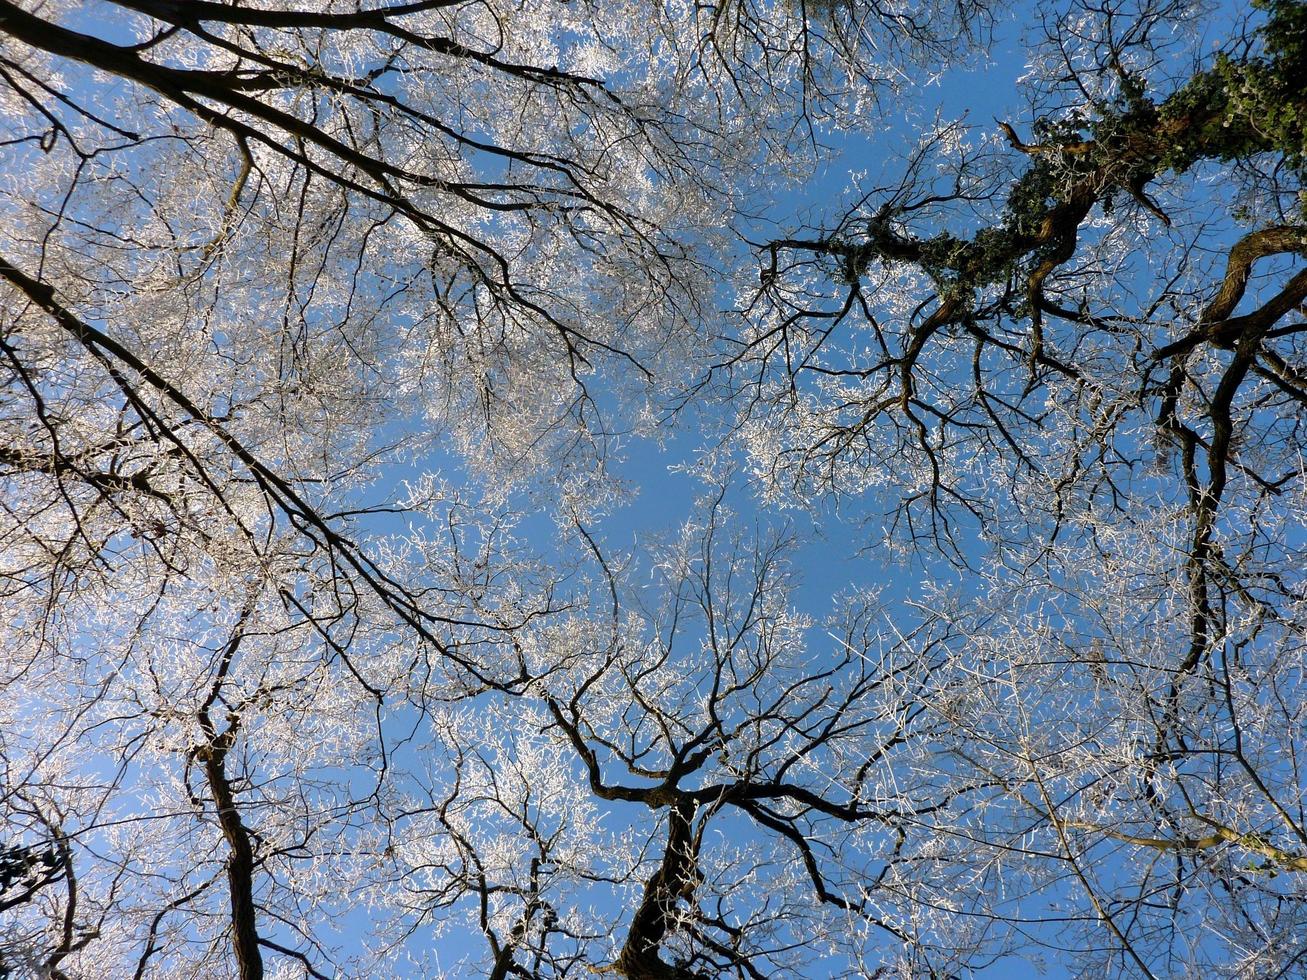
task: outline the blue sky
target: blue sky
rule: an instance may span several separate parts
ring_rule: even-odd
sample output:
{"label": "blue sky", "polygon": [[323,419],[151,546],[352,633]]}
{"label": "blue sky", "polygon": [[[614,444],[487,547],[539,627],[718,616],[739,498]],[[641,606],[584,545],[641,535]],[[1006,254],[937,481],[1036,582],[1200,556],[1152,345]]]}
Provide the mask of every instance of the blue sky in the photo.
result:
{"label": "blue sky", "polygon": [[[1030,121],[1016,82],[1027,70],[1028,18],[1016,13],[1000,17],[990,51],[951,69],[902,102],[886,98],[882,125],[870,135],[820,134],[831,152],[805,186],[783,190],[764,203],[762,218],[745,232],[758,240],[803,226],[827,226],[842,213],[851,196],[854,172],[894,174],[894,158],[916,138],[918,121],[939,112],[944,118],[965,118],[980,137],[994,134],[998,120],[1011,122],[1020,133],[1029,133]],[[890,561],[883,550],[868,549],[875,523],[890,501],[876,497],[784,509],[762,504],[748,479],[747,464],[739,460],[730,498],[739,525],[765,528],[786,525],[801,539],[795,558],[801,584],[796,594],[799,607],[819,622],[831,609],[833,596],[852,588],[879,588],[890,609],[919,597],[925,584],[967,590],[967,575],[951,565],[920,558],[901,562]],[[605,548],[624,553],[642,554],[647,544],[692,517],[707,486],[693,472],[708,433],[728,429],[734,409],[728,405],[710,406],[672,418],[656,437],[630,435],[616,437],[608,465],[632,491],[631,499],[592,524],[590,529]],[[1040,964],[1017,957],[1006,957],[973,974],[987,980],[1071,977],[1053,952],[1045,952]],[[521,493],[509,501],[527,514],[518,531],[548,558],[558,531],[554,516],[531,495]],[[466,479],[454,457],[433,453],[409,465],[393,467],[388,475],[394,483],[425,470],[438,470],[457,482]],[[442,941],[435,952],[446,964],[485,947],[475,934],[466,945],[460,940]],[[93,16],[97,4],[88,4],[78,19],[83,28],[113,39],[112,25]],[[341,937],[347,940],[364,935],[366,910],[348,918]],[[390,516],[374,516],[359,523],[364,530],[399,530]],[[396,486],[379,484],[367,489],[370,499],[396,497]],[[1034,935],[1055,943],[1059,926],[1034,926]],[[835,641],[814,628],[811,642],[816,649]],[[734,259],[747,263],[756,260],[742,244]],[[1218,14],[1209,21],[1214,39],[1222,36]],[[1031,905],[1032,914],[1047,907],[1050,895]],[[978,549],[963,556],[981,562],[986,556]],[[720,304],[727,309],[733,300],[723,293]],[[1123,848],[1115,853],[1125,861],[1130,854]],[[907,612],[900,624],[908,628]]]}

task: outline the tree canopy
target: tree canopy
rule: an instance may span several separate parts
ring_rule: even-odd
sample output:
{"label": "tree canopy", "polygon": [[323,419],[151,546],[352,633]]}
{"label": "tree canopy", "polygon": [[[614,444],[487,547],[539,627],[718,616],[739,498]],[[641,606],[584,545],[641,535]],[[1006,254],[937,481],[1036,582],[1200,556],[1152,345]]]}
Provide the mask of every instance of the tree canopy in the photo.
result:
{"label": "tree canopy", "polygon": [[[1273,0],[1242,7],[1167,0],[1068,0],[1051,9],[950,2],[350,0],[0,0],[0,977],[719,977],[1210,976],[1307,976],[1307,778],[1301,768],[1307,639],[1307,191],[1307,4]],[[634,530],[669,484],[626,477],[633,453],[656,459],[670,440],[699,500],[661,533]],[[945,100],[1005,107],[994,120],[948,112]],[[1014,82],[996,70],[1015,51],[1025,72]]]}

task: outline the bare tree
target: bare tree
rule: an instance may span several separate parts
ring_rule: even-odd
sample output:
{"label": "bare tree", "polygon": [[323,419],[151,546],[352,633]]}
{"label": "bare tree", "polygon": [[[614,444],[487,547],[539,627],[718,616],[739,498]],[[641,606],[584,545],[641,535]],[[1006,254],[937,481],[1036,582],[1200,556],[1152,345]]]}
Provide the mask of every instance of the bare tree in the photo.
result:
{"label": "bare tree", "polygon": [[[968,760],[1010,789],[1011,806],[992,809],[996,847],[1039,838],[1031,888],[1070,893],[1092,928],[1073,943],[1102,970],[1141,975],[1289,975],[1302,970],[1298,891],[1305,834],[1297,696],[1303,622],[1303,303],[1307,296],[1307,226],[1303,220],[1304,6],[1285,2],[1245,13],[1212,59],[1184,47],[1185,4],[1075,4],[1049,20],[1031,79],[1031,117],[1024,127],[1002,122],[988,141],[954,123],[925,132],[893,183],[866,190],[831,226],[763,242],[761,283],[748,289],[747,326],[728,352],[722,375],[745,397],[738,430],[773,491],[805,499],[873,493],[883,504],[882,541],[911,552],[946,556],[967,571],[972,605],[949,602],[947,617],[977,663],[977,692],[957,717]],[[1194,933],[1229,922],[1219,939]]]}
{"label": "bare tree", "polygon": [[[1041,950],[1092,975],[1288,976],[1303,972],[1307,836],[1301,756],[1307,469],[1302,450],[1306,13],[1290,0],[1219,14],[1220,50],[1203,45],[1201,12],[1177,0],[1070,4],[1039,18],[1022,113],[986,131],[936,122],[829,222],[741,244],[780,187],[813,172],[832,142],[894,129],[895,98],[929,97],[931,72],[986,43],[996,22],[983,3],[327,3],[0,1],[0,815],[0,972],[20,976],[424,976],[697,978],[840,975],[956,977]],[[625,550],[603,520],[629,496],[607,468],[621,439],[681,411],[705,427],[701,465],[710,493],[678,535]],[[835,503],[865,519],[867,545],[918,563],[904,602],[853,582],[820,611],[798,597],[797,532],[758,506]],[[716,336],[727,289],[744,297],[730,338]],[[756,482],[730,476],[745,453]]]}
{"label": "bare tree", "polygon": [[[496,509],[508,488],[547,471],[572,503],[600,504],[615,492],[602,471],[610,440],[699,348],[717,274],[713,261],[749,178],[801,168],[790,154],[841,107],[886,85],[868,54],[878,37],[908,57],[937,58],[984,13],[964,6],[926,25],[898,5],[808,11],[779,4],[713,7],[447,3],[248,5],[131,0],[95,6],[0,1],[0,91],[6,179],[0,223],[0,597],[6,822],[20,829],[6,855],[58,853],[57,868],[14,874],[15,964],[51,976],[375,972],[378,960],[333,946],[333,924],[361,894],[396,884],[379,837],[408,775],[394,760],[428,727],[440,778],[474,764],[436,722],[451,703],[496,699],[498,717],[573,662],[526,655],[516,637],[579,601],[549,569],[523,555]],[[532,935],[580,943],[593,929],[553,926],[532,884],[515,921],[483,923],[494,972],[521,971]],[[464,816],[479,804],[456,794],[437,822],[466,862],[486,861]],[[453,449],[479,477],[490,510],[476,515],[439,478]],[[525,834],[543,820],[524,804],[508,811]],[[389,468],[417,463],[406,489]],[[581,954],[548,953],[565,970]]]}
{"label": "bare tree", "polygon": [[736,529],[722,489],[703,502],[701,513],[653,555],[653,605],[641,601],[644,561],[607,552],[578,524],[576,546],[592,556],[579,594],[592,597],[565,616],[519,635],[519,643],[563,667],[502,707],[461,707],[442,716],[438,748],[423,749],[423,757],[457,759],[457,775],[423,777],[393,806],[396,867],[404,883],[398,928],[405,936],[425,920],[473,921],[486,938],[477,971],[503,976],[575,976],[594,971],[635,978],[806,975],[862,968],[942,977],[1003,946],[943,906],[931,911],[918,901],[958,870],[940,843],[970,807],[996,793],[994,780],[946,771],[949,731],[930,704],[959,686],[958,664],[942,632],[928,615],[907,635],[886,641],[881,609],[871,594],[850,595],[820,624],[793,608],[792,537],[782,527],[747,535]]}

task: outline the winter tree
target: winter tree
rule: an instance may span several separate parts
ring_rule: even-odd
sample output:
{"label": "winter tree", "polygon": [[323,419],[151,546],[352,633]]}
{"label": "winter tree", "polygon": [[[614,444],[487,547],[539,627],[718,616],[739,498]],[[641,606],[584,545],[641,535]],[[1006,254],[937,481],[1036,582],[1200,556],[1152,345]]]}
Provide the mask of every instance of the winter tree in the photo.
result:
{"label": "winter tree", "polygon": [[[1298,765],[1304,613],[1303,272],[1307,12],[1287,0],[1244,11],[1154,0],[1007,13],[975,3],[406,3],[0,0],[3,181],[0,246],[0,976],[622,976],[634,978],[1005,975],[1017,955],[1088,975],[1293,975],[1307,969],[1307,820]],[[668,427],[695,441],[703,496],[677,529],[623,543],[622,447]],[[916,587],[908,599],[855,579],[818,609],[802,593],[806,529],[840,517]],[[932,110],[938,73],[981,69],[990,41],[1017,34],[1030,64],[1001,122],[954,121]],[[859,139],[879,146],[877,164],[801,210],[794,188]]]}
{"label": "winter tree", "polygon": [[883,185],[869,183],[831,223],[762,244],[762,278],[743,293],[750,323],[722,364],[723,380],[743,397],[738,429],[772,495],[878,498],[882,516],[867,533],[892,547],[947,557],[966,570],[973,601],[940,600],[960,654],[975,670],[972,688],[952,711],[968,763],[1006,789],[987,817],[986,846],[1030,853],[1018,875],[1087,925],[1071,942],[1093,974],[1295,976],[1305,969],[1301,869],[1307,868],[1301,753],[1305,495],[1303,441],[1307,204],[1301,185],[1307,150],[1307,7],[1274,1],[1237,21],[1214,54],[1195,49],[1207,11],[1184,4],[1076,5],[1047,20],[1032,58],[1026,119],[997,125],[996,140],[951,122],[926,130]]}

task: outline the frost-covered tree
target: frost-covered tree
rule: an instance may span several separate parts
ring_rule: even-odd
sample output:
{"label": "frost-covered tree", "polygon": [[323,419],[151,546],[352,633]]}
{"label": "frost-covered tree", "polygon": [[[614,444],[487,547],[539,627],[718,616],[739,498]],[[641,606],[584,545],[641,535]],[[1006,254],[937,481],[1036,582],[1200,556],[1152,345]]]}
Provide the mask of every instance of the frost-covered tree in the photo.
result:
{"label": "frost-covered tree", "polygon": [[[599,507],[613,491],[603,471],[612,434],[640,426],[645,403],[685,375],[704,339],[731,227],[753,184],[800,172],[815,152],[815,130],[888,85],[878,46],[901,61],[937,59],[974,23],[966,5],[920,21],[895,6],[807,14],[783,5],[393,3],[0,3],[0,77],[5,177],[0,225],[0,502],[4,854],[57,854],[56,864],[9,876],[0,956],[8,969],[54,976],[309,973],[382,970],[357,918],[358,897],[400,882],[381,858],[407,851],[384,832],[414,764],[406,745],[432,744],[434,774],[459,772],[460,733],[440,720],[449,705],[495,699],[501,727],[526,709],[519,699],[571,663],[556,650],[524,655],[528,627],[560,618],[577,602],[559,572],[524,555],[501,508],[507,490],[549,474],[569,507]],[[447,845],[475,801],[459,796],[445,828]],[[510,925],[494,961],[515,965]]]}
{"label": "frost-covered tree", "polygon": [[1139,4],[1075,4],[1047,19],[1027,77],[1029,112],[987,135],[951,122],[927,130],[882,186],[869,186],[829,225],[774,238],[761,247],[762,275],[745,289],[748,326],[731,347],[721,373],[743,397],[737,430],[773,496],[876,500],[869,540],[951,561],[964,571],[969,600],[950,599],[946,614],[976,672],[973,692],[952,709],[968,762],[1009,789],[987,817],[989,845],[1028,852],[1017,877],[1091,925],[1059,937],[1102,973],[1294,976],[1303,970],[1302,872],[1307,854],[1302,747],[1305,467],[1307,244],[1307,7],[1274,1],[1239,12],[1213,54],[1198,47],[1213,11],[1184,3]]}
{"label": "frost-covered tree", "polygon": [[[902,106],[930,106],[934,75],[1011,28],[981,3],[615,2],[0,0],[0,889],[0,976],[200,976],[959,976],[1042,950],[1091,975],[1294,975],[1307,951],[1301,701],[1304,581],[1304,137],[1307,13],[1286,0],[1243,11],[1153,0],[1017,13],[1035,46],[1011,116],[989,127],[932,121],[825,223],[766,229],[792,188],[848,140],[900,147]],[[609,468],[621,440],[671,417],[702,434],[708,496],[678,534],[627,549],[604,526],[627,495]],[[865,518],[864,542],[905,560],[924,583],[903,606],[854,581],[820,611],[799,596],[795,534],[769,506]]]}

